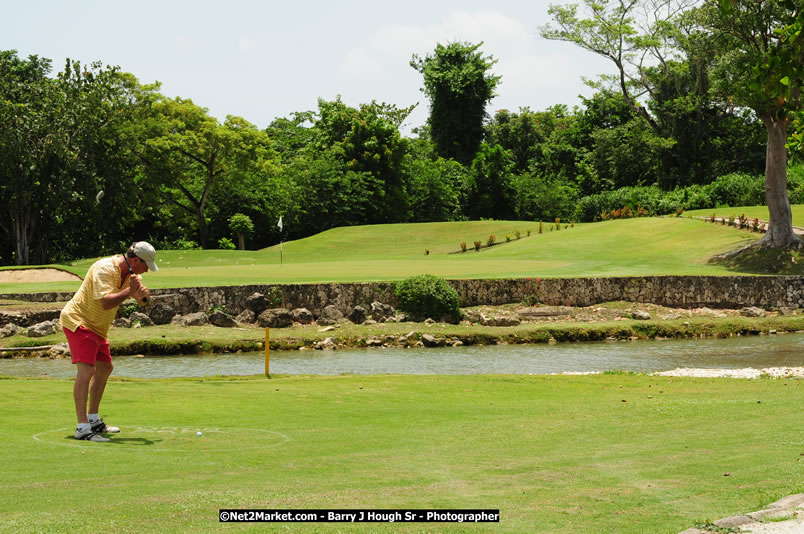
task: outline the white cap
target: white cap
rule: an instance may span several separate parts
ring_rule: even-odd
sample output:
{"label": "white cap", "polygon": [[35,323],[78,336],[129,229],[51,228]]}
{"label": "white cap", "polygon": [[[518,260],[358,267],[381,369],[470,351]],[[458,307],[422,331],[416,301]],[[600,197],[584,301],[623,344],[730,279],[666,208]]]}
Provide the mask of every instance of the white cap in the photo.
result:
{"label": "white cap", "polygon": [[158,271],[158,268],[155,262],[155,255],[156,253],[154,247],[145,241],[139,241],[132,245],[131,249],[134,254],[146,263],[150,271]]}

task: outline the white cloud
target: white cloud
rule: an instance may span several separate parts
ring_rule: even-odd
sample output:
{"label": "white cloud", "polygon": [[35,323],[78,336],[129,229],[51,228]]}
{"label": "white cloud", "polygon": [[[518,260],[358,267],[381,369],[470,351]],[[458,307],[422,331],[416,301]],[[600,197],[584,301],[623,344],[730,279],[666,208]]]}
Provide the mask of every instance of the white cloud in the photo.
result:
{"label": "white cloud", "polygon": [[347,53],[340,65],[340,73],[346,77],[369,78],[386,77],[382,65],[378,58],[364,49],[360,48],[354,48]]}
{"label": "white cloud", "polygon": [[185,35],[179,35],[174,38],[174,45],[179,48],[185,50],[191,50],[194,48],[194,44],[193,40]]}
{"label": "white cloud", "polygon": [[239,51],[249,54],[260,54],[267,53],[272,51],[272,44],[269,40],[262,38],[253,38],[242,36],[238,39],[237,46]]}
{"label": "white cloud", "polygon": [[410,54],[412,50],[420,54],[430,53],[438,43],[444,44],[458,41],[475,43],[484,42],[484,51],[491,47],[509,50],[530,46],[535,43],[535,37],[522,22],[495,11],[480,11],[474,12],[459,11],[451,13],[445,22],[423,26],[409,25],[390,25],[379,28],[373,39],[378,49],[395,54]]}
{"label": "white cloud", "polygon": [[[536,36],[529,32],[523,22],[495,11],[486,10],[473,12],[463,11],[452,12],[445,21],[426,25],[407,25],[393,24],[381,26],[369,38],[365,46],[353,48],[342,60],[340,69],[342,73],[365,78],[390,77],[384,65],[404,66],[414,53],[423,56],[432,53],[437,43],[446,44],[452,42],[484,43],[480,50],[485,55],[491,55],[496,58],[518,56],[536,51]],[[515,63],[509,70],[515,73],[519,71]],[[501,73],[499,65],[494,68],[494,72]]]}
{"label": "white cloud", "polygon": [[501,60],[494,69],[497,74],[501,75],[506,88],[513,91],[554,89],[562,87],[573,82],[578,79],[579,73],[577,69],[568,64],[568,57],[553,55],[520,55]]}

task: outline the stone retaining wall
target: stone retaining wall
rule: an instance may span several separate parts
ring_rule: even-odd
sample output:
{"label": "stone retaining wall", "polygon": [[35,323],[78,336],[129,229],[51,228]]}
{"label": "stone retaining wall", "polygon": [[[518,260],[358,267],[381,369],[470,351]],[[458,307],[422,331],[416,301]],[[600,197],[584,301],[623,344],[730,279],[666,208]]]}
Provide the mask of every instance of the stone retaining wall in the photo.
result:
{"label": "stone retaining wall", "polygon": [[[623,277],[544,279],[458,280],[450,281],[460,295],[460,306],[495,305],[519,302],[538,302],[549,305],[588,306],[604,302],[621,300],[687,308],[701,307],[728,308],[755,306],[767,309],[785,307],[793,309],[804,308],[804,276],[654,276],[650,277]],[[153,302],[166,302],[182,314],[223,306],[229,313],[236,314],[245,309],[246,298],[254,292],[264,293],[271,301],[273,306],[289,308],[306,307],[315,314],[328,305],[334,305],[344,313],[349,313],[356,304],[367,307],[375,300],[397,307],[392,282],[371,283],[298,284],[203,287],[152,290]],[[3,294],[0,298],[42,302],[67,301],[73,293],[32,293],[28,294]]]}

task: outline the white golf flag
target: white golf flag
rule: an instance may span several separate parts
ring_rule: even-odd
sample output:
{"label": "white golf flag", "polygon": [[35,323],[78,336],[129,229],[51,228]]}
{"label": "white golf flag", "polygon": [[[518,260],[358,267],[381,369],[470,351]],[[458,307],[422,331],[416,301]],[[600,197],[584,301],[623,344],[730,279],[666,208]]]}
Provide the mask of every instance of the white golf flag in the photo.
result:
{"label": "white golf flag", "polygon": [[280,231],[284,230],[283,229],[283,220],[282,216],[280,216],[277,226],[279,227]]}

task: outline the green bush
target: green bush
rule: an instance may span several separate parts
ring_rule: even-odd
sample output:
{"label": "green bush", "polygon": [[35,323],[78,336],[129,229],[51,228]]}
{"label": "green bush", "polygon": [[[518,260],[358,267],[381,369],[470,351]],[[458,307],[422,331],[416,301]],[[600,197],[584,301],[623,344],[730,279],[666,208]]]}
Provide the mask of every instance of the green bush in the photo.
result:
{"label": "green bush", "polygon": [[225,237],[218,239],[218,248],[222,250],[235,250],[236,248],[235,244],[229,239]]}
{"label": "green bush", "polygon": [[708,190],[711,205],[706,207],[745,206],[762,205],[766,201],[765,197],[764,176],[750,175],[743,173],[732,173],[719,177],[705,188]]}
{"label": "green bush", "polygon": [[447,281],[440,277],[432,275],[419,275],[405,279],[395,285],[395,295],[399,302],[399,308],[418,319],[431,318],[438,320],[445,320],[449,322],[458,322],[462,315],[459,305],[459,298],[457,292]]}

